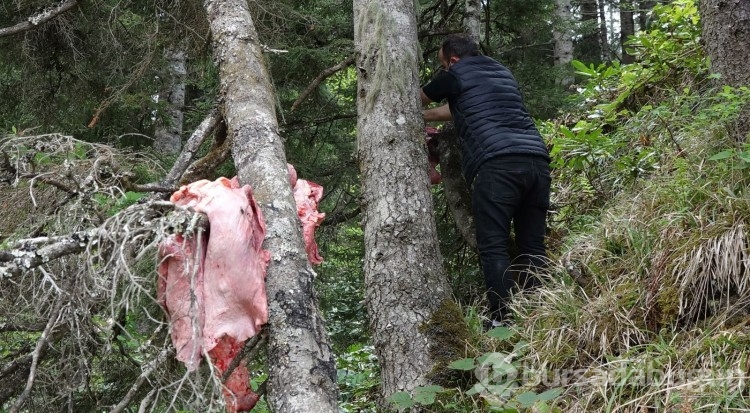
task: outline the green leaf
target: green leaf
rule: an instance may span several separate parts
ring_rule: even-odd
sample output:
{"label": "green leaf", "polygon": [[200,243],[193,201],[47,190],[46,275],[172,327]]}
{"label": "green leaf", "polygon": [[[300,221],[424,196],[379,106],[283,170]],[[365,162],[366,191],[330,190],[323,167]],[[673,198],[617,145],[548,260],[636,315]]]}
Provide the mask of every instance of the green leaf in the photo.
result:
{"label": "green leaf", "polygon": [[459,370],[465,370],[463,371],[473,370],[476,366],[475,362],[473,358],[465,358],[454,361],[448,365],[448,368]]}
{"label": "green leaf", "polygon": [[396,406],[399,410],[409,408],[414,406],[415,404],[408,392],[400,391],[402,392],[397,392],[391,395],[388,400]]}
{"label": "green leaf", "polygon": [[588,76],[592,76],[596,74],[595,70],[588,67],[582,62],[577,60],[573,60],[571,63],[575,69],[576,69],[577,73]]}
{"label": "green leaf", "polygon": [[730,158],[734,154],[734,150],[732,149],[728,149],[723,151],[722,151],[710,157],[709,160],[721,160]]}
{"label": "green leaf", "polygon": [[554,388],[549,390],[548,390],[538,395],[538,400],[543,401],[550,401],[555,399],[560,396],[563,392],[563,389],[559,388]]}
{"label": "green leaf", "polygon": [[480,383],[476,383],[471,389],[466,392],[466,396],[471,396],[480,393],[485,390],[486,390],[486,386],[484,384]]}
{"label": "green leaf", "polygon": [[442,387],[438,386],[425,386],[423,387],[417,387],[414,392],[414,401],[419,404],[427,406],[435,403],[436,393],[442,390]]}
{"label": "green leaf", "polygon": [[535,392],[529,391],[517,395],[515,399],[519,402],[522,407],[528,408],[534,405],[538,399],[538,395]]}
{"label": "green leaf", "polygon": [[750,153],[745,151],[743,151],[738,153],[738,157],[743,161],[747,163],[750,163]]}
{"label": "green leaf", "polygon": [[512,353],[516,354],[520,354],[529,348],[529,344],[527,341],[521,340],[520,341],[516,343],[512,351]]}
{"label": "green leaf", "polygon": [[435,393],[443,391],[445,389],[441,386],[437,385],[428,385],[426,386],[422,386],[417,388],[416,390],[419,391],[431,392]]}
{"label": "green leaf", "polygon": [[488,336],[502,341],[510,338],[514,336],[516,332],[506,327],[497,327],[487,332]]}

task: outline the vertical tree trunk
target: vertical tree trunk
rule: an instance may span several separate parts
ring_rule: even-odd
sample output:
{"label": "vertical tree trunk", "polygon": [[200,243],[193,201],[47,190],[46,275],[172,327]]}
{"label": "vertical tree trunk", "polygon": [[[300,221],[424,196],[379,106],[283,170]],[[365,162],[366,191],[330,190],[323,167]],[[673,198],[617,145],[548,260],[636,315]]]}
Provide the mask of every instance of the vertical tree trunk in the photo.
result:
{"label": "vertical tree trunk", "polygon": [[169,91],[166,93],[168,118],[166,122],[158,125],[155,132],[154,149],[160,153],[174,155],[180,153],[182,145],[183,119],[183,114],[185,103],[185,81],[187,61],[185,51],[180,48],[165,51],[166,58],[168,62],[168,71]]}
{"label": "vertical tree trunk", "polygon": [[450,293],[439,250],[431,194],[429,188],[423,126],[419,108],[417,71],[418,47],[415,12],[413,0],[354,0],[355,46],[358,75],[357,107],[358,111],[357,150],[361,174],[365,253],[364,264],[366,299],[373,339],[381,367],[383,395],[387,397],[398,391],[409,390],[429,382],[428,376],[436,363],[437,340],[427,333],[428,325]]}
{"label": "vertical tree trunk", "polygon": [[[707,53],[711,59],[712,71],[722,74],[721,83],[737,87],[742,86],[750,86],[750,71],[747,66],[750,61],[750,1],[744,0],[701,0],[700,5],[700,13],[702,21],[702,35]],[[746,106],[741,113],[737,122],[733,127],[732,134],[738,142],[746,142],[750,131],[750,107]]]}
{"label": "vertical tree trunk", "polygon": [[634,56],[627,53],[625,44],[629,37],[635,34],[634,17],[632,0],[620,0],[620,35],[621,57],[621,62],[625,64],[632,63],[634,62]]}
{"label": "vertical tree trunk", "polygon": [[250,183],[267,223],[267,234],[264,246],[270,251],[272,256],[267,275],[267,290],[269,302],[269,340],[268,347],[269,389],[268,402],[274,412],[337,412],[337,392],[334,359],[313,289],[313,272],[308,261],[287,171],[284,149],[274,110],[274,95],[257,34],[245,0],[205,0],[213,40],[215,57],[220,69],[221,92],[224,99],[225,118],[229,131],[233,136],[233,156],[241,183]]}
{"label": "vertical tree trunk", "polygon": [[605,5],[604,0],[600,0],[598,5],[599,13],[599,33],[601,49],[601,57],[604,62],[611,62],[611,56],[608,33],[607,25],[607,21],[605,13]]}
{"label": "vertical tree trunk", "polygon": [[465,28],[467,33],[479,44],[481,31],[481,18],[482,4],[481,0],[465,0],[465,12],[463,25]]}
{"label": "vertical tree trunk", "polygon": [[561,73],[557,80],[558,84],[564,87],[571,85],[574,81],[573,75],[569,67],[573,59],[573,41],[571,5],[571,0],[555,0],[555,18],[553,28],[554,50],[554,63],[556,67]]}
{"label": "vertical tree trunk", "polygon": [[598,10],[597,9],[597,0],[580,0],[580,18],[585,31],[578,44],[578,48],[576,56],[579,60],[586,62],[599,62],[602,58],[602,50],[606,45],[600,43],[600,36],[597,29]]}
{"label": "vertical tree trunk", "polygon": [[647,30],[649,23],[649,12],[653,9],[657,2],[652,0],[638,0],[638,5],[639,3],[638,12],[639,30]]}

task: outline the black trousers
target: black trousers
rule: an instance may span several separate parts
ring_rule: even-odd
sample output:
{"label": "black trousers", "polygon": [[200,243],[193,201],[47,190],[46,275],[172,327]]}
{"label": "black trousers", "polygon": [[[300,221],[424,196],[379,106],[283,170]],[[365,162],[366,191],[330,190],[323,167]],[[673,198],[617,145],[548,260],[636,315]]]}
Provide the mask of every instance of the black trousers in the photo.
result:
{"label": "black trousers", "polygon": [[[532,273],[537,269],[546,267],[547,259],[544,242],[547,212],[549,208],[551,178],[549,165],[546,159],[531,155],[504,155],[491,159],[482,165],[473,183],[472,205],[476,226],[476,236],[491,315],[494,319],[500,319],[506,315],[506,303],[517,283],[523,288],[532,288],[539,283]],[[512,261],[510,254],[512,224],[518,254]]]}

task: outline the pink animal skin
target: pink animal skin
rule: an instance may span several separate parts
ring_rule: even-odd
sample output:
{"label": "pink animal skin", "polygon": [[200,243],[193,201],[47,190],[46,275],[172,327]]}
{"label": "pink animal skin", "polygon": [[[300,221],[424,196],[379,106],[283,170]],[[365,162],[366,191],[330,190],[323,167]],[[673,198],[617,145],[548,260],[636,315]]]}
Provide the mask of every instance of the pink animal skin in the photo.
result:
{"label": "pink animal skin", "polygon": [[[171,338],[176,351],[176,358],[184,363],[190,372],[197,368],[204,353],[208,354],[219,375],[223,375],[232,360],[240,351],[246,340],[258,333],[268,318],[267,300],[265,288],[265,273],[270,257],[270,253],[262,248],[266,228],[262,213],[254,199],[249,185],[240,186],[237,178],[229,179],[221,177],[215,181],[202,180],[182,187],[169,199],[178,206],[189,207],[208,216],[209,228],[199,239],[187,239],[179,234],[167,238],[160,244],[157,289],[157,299],[167,314],[171,327]],[[296,171],[289,165],[290,178],[305,240],[305,249],[312,264],[322,263],[314,237],[314,232],[325,216],[316,209],[324,189],[320,185],[296,178]],[[232,413],[252,410],[259,397],[248,388],[249,374],[243,362],[228,377],[223,391],[228,412]]]}

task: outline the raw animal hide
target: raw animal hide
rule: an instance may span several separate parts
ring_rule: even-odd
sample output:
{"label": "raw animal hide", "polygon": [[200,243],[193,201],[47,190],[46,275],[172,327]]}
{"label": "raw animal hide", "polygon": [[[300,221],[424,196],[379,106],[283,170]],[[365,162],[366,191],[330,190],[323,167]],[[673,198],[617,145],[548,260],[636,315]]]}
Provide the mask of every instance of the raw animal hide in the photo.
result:
{"label": "raw animal hide", "polygon": [[288,169],[298,215],[302,225],[305,247],[310,263],[316,265],[322,263],[323,259],[319,254],[318,247],[315,241],[314,234],[316,229],[324,219],[325,214],[318,211],[318,204],[323,195],[323,187],[316,183],[302,179],[297,179],[297,175],[295,170],[292,166],[288,164]]}
{"label": "raw animal hide", "polygon": [[240,343],[257,333],[268,317],[265,287],[265,272],[270,254],[261,248],[265,233],[265,226],[261,212],[254,200],[249,185],[240,187],[237,179],[220,178],[213,182],[202,180],[183,187],[171,196],[171,201],[180,206],[190,207],[209,216],[209,230],[198,240],[187,240],[178,235],[163,242],[160,247],[159,282],[157,296],[170,318],[172,340],[177,353],[177,359],[185,363],[189,370],[196,369],[204,350],[209,353],[224,335],[228,335]]}
{"label": "raw animal hide", "polygon": [[[198,239],[186,239],[178,234],[162,242],[159,249],[160,261],[158,272],[157,298],[169,317],[171,325],[171,336],[177,359],[185,363],[189,371],[196,369],[204,352],[208,354],[219,375],[223,375],[234,357],[239,353],[245,340],[256,334],[268,319],[267,300],[264,280],[270,254],[261,247],[266,232],[263,216],[254,199],[249,185],[240,186],[237,179],[220,178],[215,181],[202,180],[183,187],[172,195],[171,201],[180,206],[192,208],[207,215],[210,229]],[[303,230],[306,251],[311,264],[322,263],[314,237],[314,230],[319,226],[325,215],[316,210],[324,189],[318,184],[297,178],[295,169],[288,164],[290,180]],[[227,378],[223,392],[229,412],[250,411],[259,398],[248,388],[249,374],[243,362]]]}

